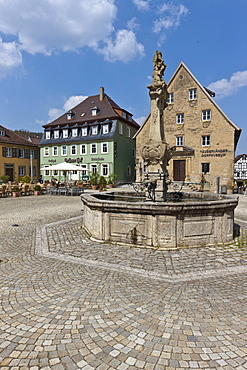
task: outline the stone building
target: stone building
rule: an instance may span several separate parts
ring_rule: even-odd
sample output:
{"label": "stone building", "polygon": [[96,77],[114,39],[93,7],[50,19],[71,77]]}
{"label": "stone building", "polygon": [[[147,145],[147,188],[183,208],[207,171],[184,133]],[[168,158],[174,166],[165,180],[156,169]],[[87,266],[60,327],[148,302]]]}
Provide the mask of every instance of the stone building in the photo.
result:
{"label": "stone building", "polygon": [[[84,171],[75,171],[70,176],[70,180],[79,180],[86,175],[96,172],[105,177],[113,173],[117,175],[116,180],[124,182],[130,182],[134,180],[135,176],[135,140],[132,138],[139,128],[139,126],[132,118],[132,114],[119,106],[104,92],[104,88],[100,87],[100,94],[96,95],[90,96],[69,111],[48,124],[44,125],[44,134],[40,144],[40,156],[41,168],[60,163],[65,162],[73,163],[82,167]],[[59,173],[53,172],[47,170],[44,174],[44,180],[49,180],[52,175],[59,176]]]}
{"label": "stone building", "polygon": [[[226,187],[227,192],[232,192],[234,181],[234,155],[236,147],[241,131],[239,127],[231,121],[216,103],[213,98],[215,94],[207,88],[203,87],[182,61],[179,66],[171,78],[167,86],[168,94],[167,106],[165,108],[163,116],[165,141],[171,150],[171,157],[168,169],[170,180],[180,182],[200,183],[203,173],[206,183],[206,189],[215,192],[220,190]],[[141,149],[150,129],[150,124],[151,116],[150,113],[136,135],[136,173],[137,181],[142,181],[145,177],[145,168],[142,156]]]}
{"label": "stone building", "polygon": [[[33,177],[33,180],[37,180],[39,172],[39,151],[38,144],[32,142],[26,139],[12,131],[0,125],[0,175],[9,175],[9,181],[15,181],[18,177],[26,175]],[[32,171],[30,170],[32,165]]]}

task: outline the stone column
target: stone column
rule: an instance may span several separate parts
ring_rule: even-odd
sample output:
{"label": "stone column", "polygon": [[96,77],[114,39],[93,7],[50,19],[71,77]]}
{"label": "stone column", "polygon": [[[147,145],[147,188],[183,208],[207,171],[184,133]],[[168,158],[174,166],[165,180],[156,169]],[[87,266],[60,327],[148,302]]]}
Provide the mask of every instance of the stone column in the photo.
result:
{"label": "stone column", "polygon": [[162,53],[157,50],[153,58],[153,65],[152,84],[148,86],[151,104],[151,118],[149,135],[142,149],[142,157],[147,170],[146,180],[154,182],[157,184],[156,193],[158,198],[162,200],[166,200],[167,184],[168,175],[167,168],[168,162],[170,158],[170,150],[166,142],[165,137],[163,114],[166,106],[167,106],[167,96],[168,98],[167,86],[163,78],[164,73],[166,66],[162,58]]}

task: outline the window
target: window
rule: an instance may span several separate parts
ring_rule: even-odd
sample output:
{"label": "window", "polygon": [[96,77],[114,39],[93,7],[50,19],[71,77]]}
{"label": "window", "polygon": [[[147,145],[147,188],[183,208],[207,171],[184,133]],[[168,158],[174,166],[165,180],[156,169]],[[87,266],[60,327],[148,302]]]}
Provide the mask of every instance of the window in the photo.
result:
{"label": "window", "polygon": [[95,144],[91,144],[91,154],[97,154],[97,145]]}
{"label": "window", "polygon": [[77,154],[77,150],[76,145],[72,145],[71,148],[71,155],[76,155]]}
{"label": "window", "polygon": [[[45,170],[45,175],[48,176],[49,176],[49,170]],[[50,167],[46,165],[45,165],[44,167]]]}
{"label": "window", "polygon": [[101,152],[104,153],[108,153],[108,143],[102,143],[101,148]]}
{"label": "window", "polygon": [[93,126],[92,129],[92,135],[97,135],[98,133],[98,126]]}
{"label": "window", "polygon": [[203,172],[205,174],[210,172],[210,163],[201,163],[202,174]]}
{"label": "window", "polygon": [[184,122],[184,113],[180,113],[182,114],[177,114],[176,117],[176,123],[179,124],[183,124]]}
{"label": "window", "polygon": [[174,103],[174,93],[169,93],[168,96],[167,103],[170,104]]}
{"label": "window", "polygon": [[67,120],[70,120],[74,117],[75,113],[76,112],[70,111],[68,112],[67,113]]}
{"label": "window", "polygon": [[62,156],[66,156],[67,154],[67,146],[62,146],[61,149],[61,154]]}
{"label": "window", "polygon": [[189,100],[196,100],[197,98],[197,89],[190,89],[189,92]]}
{"label": "window", "polygon": [[127,169],[127,176],[131,176],[131,166],[128,166]]}
{"label": "window", "polygon": [[105,134],[109,133],[109,125],[107,124],[105,125],[103,125],[103,134]]}
{"label": "window", "polygon": [[6,147],[6,157],[12,157],[12,148],[10,147]]}
{"label": "window", "polygon": [[203,110],[202,113],[202,121],[210,121],[211,119],[211,111],[209,110]]}
{"label": "window", "polygon": [[0,136],[5,136],[5,131],[1,130],[0,131]]}
{"label": "window", "polygon": [[180,137],[176,137],[176,146],[182,146],[183,144],[183,137],[182,136]]}
{"label": "window", "polygon": [[90,167],[92,173],[97,173],[97,164],[91,164]]}
{"label": "window", "polygon": [[125,120],[126,118],[126,113],[124,112],[122,112],[122,116]]}
{"label": "window", "polygon": [[86,147],[87,149],[86,144],[81,144],[81,155],[86,155],[87,153]]}
{"label": "window", "polygon": [[206,136],[202,136],[202,146],[210,146],[210,135],[204,135]]}
{"label": "window", "polygon": [[92,116],[96,116],[99,112],[101,110],[97,107],[94,107],[93,109],[92,107]]}
{"label": "window", "polygon": [[34,159],[34,150],[30,150],[30,158]]}
{"label": "window", "polygon": [[77,128],[73,128],[72,131],[72,137],[77,137],[78,135],[78,129]]}
{"label": "window", "polygon": [[123,135],[123,125],[120,121],[119,123],[119,134],[122,135]]}
{"label": "window", "polygon": [[101,168],[102,176],[108,176],[109,174],[109,165],[107,164],[102,164]]}
{"label": "window", "polygon": [[46,139],[50,139],[51,138],[51,134],[50,131],[46,131],[45,133],[45,137]]}
{"label": "window", "polygon": [[127,126],[127,137],[131,138],[130,137],[130,128],[131,127]]}
{"label": "window", "polygon": [[54,132],[54,136],[55,140],[57,138],[59,138],[59,130],[55,130]]}
{"label": "window", "polygon": [[83,176],[87,175],[87,171],[88,173],[87,169],[87,165],[83,164],[82,166],[81,164],[81,168],[84,170],[81,171]]}
{"label": "window", "polygon": [[44,150],[44,156],[49,156],[49,147],[45,147]]}
{"label": "window", "polygon": [[82,134],[82,136],[87,136],[87,127],[83,127],[81,132]]}
{"label": "window", "polygon": [[25,176],[25,166],[19,166],[18,169],[18,176]]}
{"label": "window", "polygon": [[63,132],[63,138],[68,138],[68,129],[64,129]]}
{"label": "window", "polygon": [[58,147],[56,146],[54,147],[53,148],[53,156],[57,156],[58,154]]}
{"label": "window", "polygon": [[19,158],[24,158],[24,149],[19,149]]}

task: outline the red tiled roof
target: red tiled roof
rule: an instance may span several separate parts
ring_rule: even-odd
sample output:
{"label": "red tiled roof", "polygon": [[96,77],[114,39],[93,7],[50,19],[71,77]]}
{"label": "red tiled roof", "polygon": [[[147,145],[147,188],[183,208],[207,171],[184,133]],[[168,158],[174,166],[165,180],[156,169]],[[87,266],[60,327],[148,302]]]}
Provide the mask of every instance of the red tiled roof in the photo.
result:
{"label": "red tiled roof", "polygon": [[[119,119],[120,117],[124,120],[121,115],[122,110],[127,114],[132,117],[132,114],[121,108],[105,93],[103,100],[100,100],[100,95],[94,95],[87,98],[83,101],[70,110],[76,115],[70,120],[67,119],[67,113],[65,113],[52,122],[47,124],[43,126],[45,128],[59,126],[69,125],[73,125],[77,123],[83,123],[93,121],[103,121],[107,119]],[[100,110],[96,116],[92,116],[92,108],[96,107]],[[138,128],[139,126],[133,119],[132,122],[128,121],[128,123],[133,125]]]}
{"label": "red tiled roof", "polygon": [[0,143],[12,144],[17,145],[21,145],[28,146],[37,147],[37,144],[34,143],[29,141],[21,136],[6,128],[1,125],[0,126],[0,130],[5,132],[5,135],[0,135]]}

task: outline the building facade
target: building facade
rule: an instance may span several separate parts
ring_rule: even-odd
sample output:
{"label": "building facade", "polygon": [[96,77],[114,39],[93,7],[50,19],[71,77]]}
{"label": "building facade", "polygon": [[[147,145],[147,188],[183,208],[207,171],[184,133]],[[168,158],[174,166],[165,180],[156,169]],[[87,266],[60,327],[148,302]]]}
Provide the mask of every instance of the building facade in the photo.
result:
{"label": "building facade", "polygon": [[[168,84],[168,103],[163,115],[163,119],[165,139],[171,150],[172,155],[169,164],[168,168],[170,180],[174,181],[183,182],[200,183],[203,175],[207,185],[207,190],[214,192],[218,191],[222,186],[226,187],[228,192],[233,191],[234,181],[234,156],[236,147],[241,131],[241,129],[230,120],[215,102],[213,98],[215,94],[200,84],[183,62],[182,62],[177,69]],[[143,141],[149,130],[150,122],[150,114],[136,135],[137,181],[143,181],[145,169],[143,163],[141,149]]]}
{"label": "building facade", "polygon": [[[85,171],[74,171],[70,176],[70,180],[79,180],[90,174],[96,172],[106,177],[114,173],[117,181],[130,182],[134,180],[135,176],[135,140],[132,138],[140,126],[132,119],[132,114],[121,108],[104,92],[104,88],[100,88],[100,94],[89,97],[66,113],[51,123],[44,125],[44,134],[40,144],[40,154],[41,168],[64,162],[69,162],[82,167]],[[44,180],[48,180],[53,176],[59,177],[59,173],[48,171],[44,171]]]}
{"label": "building facade", "polygon": [[240,154],[242,155],[238,155],[235,159],[234,168],[234,179],[237,180],[247,180],[247,155],[245,154]]}
{"label": "building facade", "polygon": [[5,175],[9,176],[9,181],[15,181],[19,177],[23,176],[28,175],[32,177],[33,181],[37,180],[39,172],[39,149],[37,144],[31,142],[10,130],[0,125],[0,175]]}

